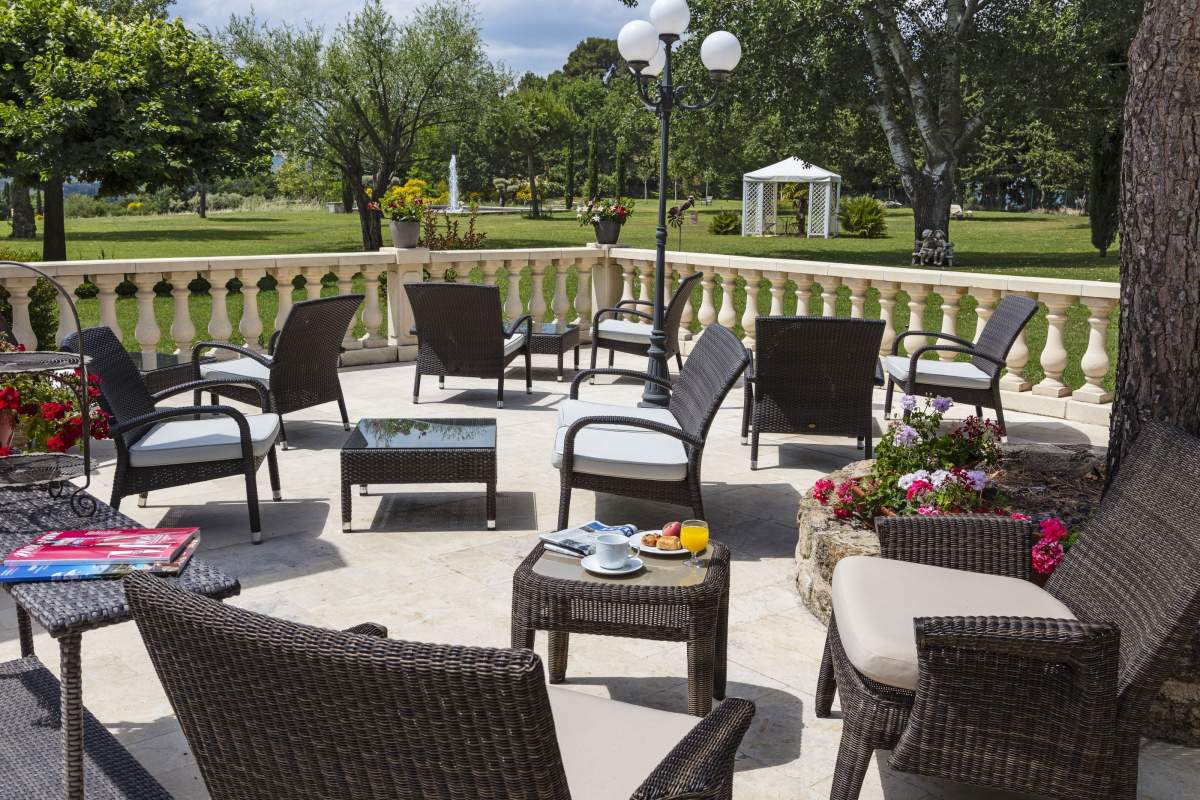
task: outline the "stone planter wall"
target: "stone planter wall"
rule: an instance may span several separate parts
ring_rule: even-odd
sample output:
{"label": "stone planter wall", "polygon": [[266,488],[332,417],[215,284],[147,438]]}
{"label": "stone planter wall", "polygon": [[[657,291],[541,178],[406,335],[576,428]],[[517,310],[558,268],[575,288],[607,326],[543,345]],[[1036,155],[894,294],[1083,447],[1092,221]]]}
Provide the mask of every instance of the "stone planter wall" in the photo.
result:
{"label": "stone planter wall", "polygon": [[[828,508],[811,498],[811,487],[805,487],[797,515],[799,534],[796,556],[797,568],[796,583],[802,604],[824,624],[828,624],[831,614],[831,581],[834,568],[843,557],[858,555],[876,556],[879,552],[878,538],[874,532],[853,527],[836,519]],[[1073,526],[1083,521],[1090,509],[1089,501],[1073,501],[1043,493],[1043,488],[1037,485],[1039,476],[1047,479],[1069,475],[1084,475],[1103,463],[1103,454],[1086,446],[1031,445],[1006,448],[1007,471],[1025,473],[1031,485],[1027,493],[1017,492],[1013,502],[1020,508],[1055,513]],[[1192,747],[1200,747],[1200,635],[1199,631],[1153,706],[1146,736]],[[872,465],[872,461],[859,461],[828,475],[835,483],[865,475]]]}

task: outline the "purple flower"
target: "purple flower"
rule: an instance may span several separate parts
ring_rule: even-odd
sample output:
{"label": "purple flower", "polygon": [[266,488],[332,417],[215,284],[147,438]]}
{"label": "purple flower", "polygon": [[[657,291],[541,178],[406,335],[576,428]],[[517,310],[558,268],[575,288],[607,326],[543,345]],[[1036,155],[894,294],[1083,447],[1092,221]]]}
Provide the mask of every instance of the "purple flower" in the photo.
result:
{"label": "purple flower", "polygon": [[901,398],[900,403],[901,408],[905,411],[912,411],[916,409],[918,404],[918,400],[915,396],[906,394]]}
{"label": "purple flower", "polygon": [[923,481],[929,479],[929,472],[926,470],[919,470],[902,476],[898,480],[898,486],[902,489],[906,490],[914,483],[919,480]]}
{"label": "purple flower", "polygon": [[988,481],[987,474],[981,470],[971,470],[964,474],[965,480],[968,486],[973,490],[979,492],[986,488]]}
{"label": "purple flower", "polygon": [[952,405],[952,401],[950,398],[938,396],[939,397],[934,398],[931,404],[933,409],[938,413],[946,413]]}
{"label": "purple flower", "polygon": [[915,443],[919,435],[916,429],[908,425],[902,425],[898,430],[895,436],[895,440],[896,444],[907,447]]}

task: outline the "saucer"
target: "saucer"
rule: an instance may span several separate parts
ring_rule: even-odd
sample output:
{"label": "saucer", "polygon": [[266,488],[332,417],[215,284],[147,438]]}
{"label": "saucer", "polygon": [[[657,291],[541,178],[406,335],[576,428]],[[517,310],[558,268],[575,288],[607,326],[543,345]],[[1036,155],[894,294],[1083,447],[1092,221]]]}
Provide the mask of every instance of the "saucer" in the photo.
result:
{"label": "saucer", "polygon": [[593,554],[582,559],[581,564],[584,569],[595,574],[610,576],[617,576],[631,574],[643,568],[644,564],[643,560],[637,557],[630,557],[624,566],[615,569],[611,569],[600,566],[597,557]]}

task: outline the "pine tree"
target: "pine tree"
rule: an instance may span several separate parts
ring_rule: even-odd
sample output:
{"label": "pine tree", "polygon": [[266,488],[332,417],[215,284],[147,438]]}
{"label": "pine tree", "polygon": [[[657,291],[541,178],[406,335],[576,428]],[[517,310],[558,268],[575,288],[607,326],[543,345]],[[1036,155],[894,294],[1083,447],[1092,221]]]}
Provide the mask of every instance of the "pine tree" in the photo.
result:
{"label": "pine tree", "polygon": [[615,174],[616,183],[615,190],[616,198],[619,200],[623,195],[627,185],[627,158],[624,143],[622,142],[617,145],[616,155]]}
{"label": "pine tree", "polygon": [[599,193],[599,182],[597,156],[596,128],[593,126],[590,130],[588,144],[587,169],[587,200],[590,202],[598,199]]}
{"label": "pine tree", "polygon": [[1119,206],[1121,154],[1123,135],[1122,125],[1119,120],[1106,130],[1100,131],[1093,140],[1091,174],[1088,197],[1088,211],[1092,242],[1102,257],[1106,256],[1109,248],[1116,239],[1119,222]]}

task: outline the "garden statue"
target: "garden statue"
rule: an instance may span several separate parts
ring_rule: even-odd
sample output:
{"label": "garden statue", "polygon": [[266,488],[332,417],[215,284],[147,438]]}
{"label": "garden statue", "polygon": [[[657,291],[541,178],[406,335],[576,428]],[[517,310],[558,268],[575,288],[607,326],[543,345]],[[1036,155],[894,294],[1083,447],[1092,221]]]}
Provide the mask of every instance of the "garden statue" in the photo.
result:
{"label": "garden statue", "polygon": [[952,266],[954,258],[954,248],[942,230],[925,229],[922,234],[922,239],[915,240],[912,256],[912,266]]}

